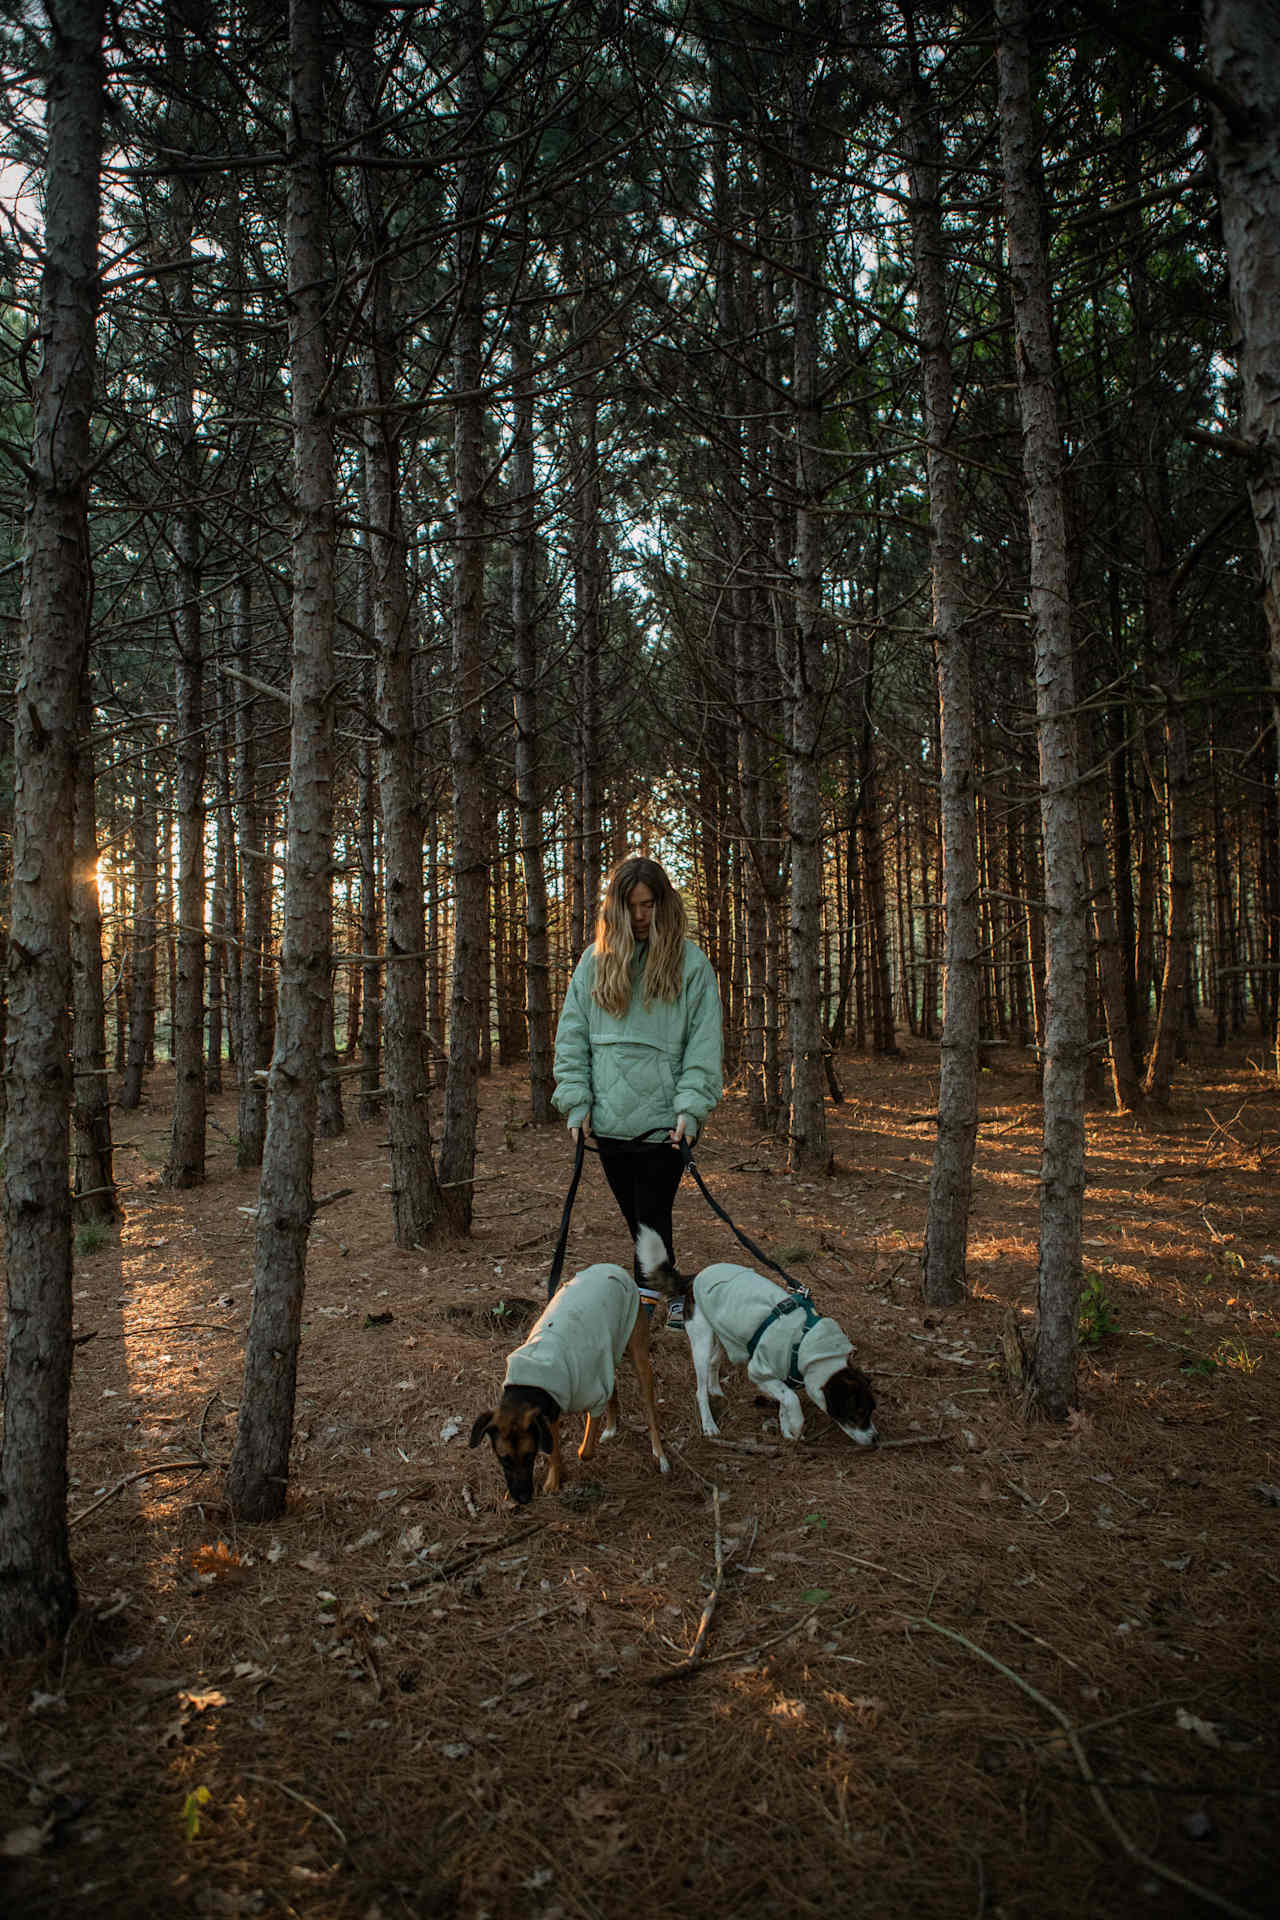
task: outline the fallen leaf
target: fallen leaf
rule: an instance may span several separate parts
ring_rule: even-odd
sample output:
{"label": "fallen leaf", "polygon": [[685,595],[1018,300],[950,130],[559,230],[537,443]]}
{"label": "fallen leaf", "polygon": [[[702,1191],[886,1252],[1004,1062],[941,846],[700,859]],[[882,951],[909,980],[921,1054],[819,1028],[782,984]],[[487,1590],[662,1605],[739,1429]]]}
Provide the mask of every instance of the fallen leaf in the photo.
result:
{"label": "fallen leaf", "polygon": [[195,1549],[192,1556],[192,1565],[198,1576],[208,1582],[215,1579],[239,1578],[247,1570],[240,1555],[231,1549],[224,1540],[220,1539],[212,1546],[206,1543]]}
{"label": "fallen leaf", "polygon": [[227,1705],[227,1696],[216,1688],[200,1691],[182,1691],[179,1695],[179,1702],[190,1706],[196,1713],[202,1713],[210,1708]]}

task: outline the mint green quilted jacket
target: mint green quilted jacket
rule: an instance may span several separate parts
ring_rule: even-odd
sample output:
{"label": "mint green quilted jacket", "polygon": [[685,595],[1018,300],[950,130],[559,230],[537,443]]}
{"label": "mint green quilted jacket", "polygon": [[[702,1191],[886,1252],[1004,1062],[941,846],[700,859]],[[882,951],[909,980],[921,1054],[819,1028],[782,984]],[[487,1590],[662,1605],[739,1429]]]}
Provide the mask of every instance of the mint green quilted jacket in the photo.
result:
{"label": "mint green quilted jacket", "polygon": [[646,1008],[640,984],[643,955],[634,960],[631,1004],[622,1019],[609,1014],[591,997],[595,968],[594,948],[589,948],[578,963],[567,993],[556,1033],[553,1104],[571,1126],[580,1126],[589,1111],[595,1135],[629,1139],[660,1129],[672,1129],[679,1112],[689,1116],[688,1137],[694,1137],[722,1094],[722,1025],[718,986],[709,960],[693,942],[685,940],[682,988],[673,1003],[654,998]]}

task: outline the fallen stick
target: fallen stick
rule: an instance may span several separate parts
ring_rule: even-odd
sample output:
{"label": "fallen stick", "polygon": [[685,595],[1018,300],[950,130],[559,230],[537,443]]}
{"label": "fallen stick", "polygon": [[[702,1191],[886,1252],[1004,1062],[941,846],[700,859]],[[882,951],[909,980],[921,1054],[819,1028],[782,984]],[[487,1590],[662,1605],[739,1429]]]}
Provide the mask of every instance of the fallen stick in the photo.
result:
{"label": "fallen stick", "polygon": [[68,1519],[68,1529],[76,1527],[123,1491],[127,1486],[155,1474],[169,1471],[190,1470],[198,1473],[208,1470],[210,1464],[207,1460],[189,1459],[154,1463],[127,1475],[85,1509]]}
{"label": "fallen stick", "polygon": [[793,1635],[809,1622],[826,1603],[826,1600],[819,1602],[788,1627],[763,1642],[758,1643],[754,1647],[712,1656],[702,1662],[704,1666],[736,1662],[742,1663],[750,1661]]}
{"label": "fallen stick", "polygon": [[331,1816],[307,1797],[280,1781],[247,1770],[241,1772],[240,1777],[271,1787],[284,1794],[325,1822],[336,1836],[344,1851],[349,1847],[344,1831]]}
{"label": "fallen stick", "polygon": [[384,1591],[384,1598],[410,1591],[451,1577],[492,1552],[505,1549],[544,1529],[548,1522],[540,1522],[520,1532],[482,1545],[471,1552],[413,1579],[394,1583]]}
{"label": "fallen stick", "polygon": [[688,1655],[680,1664],[652,1677],[655,1684],[661,1684],[675,1677],[694,1670],[702,1658],[710,1625],[723,1583],[724,1571],[720,1517],[720,1489],[713,1485],[714,1545],[715,1575],[711,1590],[705,1603],[693,1645]]}
{"label": "fallen stick", "polygon": [[1128,1857],[1149,1872],[1238,1920],[1260,1920],[1253,1910],[1244,1908],[1185,1877],[1175,1869],[1166,1866],[1138,1846],[1114,1814],[1091,1767],[1074,1724],[1059,1706],[993,1655],[958,1631],[942,1625],[927,1616],[916,1616],[911,1624],[925,1627],[963,1646],[1011,1681],[1056,1721],[1069,1743],[1080,1774],[1104,1822]]}
{"label": "fallen stick", "polygon": [[[720,1490],[713,1485],[715,1577],[701,1616],[694,1643],[688,1655],[677,1665],[651,1676],[652,1684],[659,1685],[694,1671],[704,1660],[706,1643],[711,1623],[723,1586],[727,1564],[723,1554],[722,1536],[720,1522]],[[748,1548],[754,1544],[758,1522],[753,1522]],[[740,1540],[733,1550],[735,1554],[744,1543]]]}

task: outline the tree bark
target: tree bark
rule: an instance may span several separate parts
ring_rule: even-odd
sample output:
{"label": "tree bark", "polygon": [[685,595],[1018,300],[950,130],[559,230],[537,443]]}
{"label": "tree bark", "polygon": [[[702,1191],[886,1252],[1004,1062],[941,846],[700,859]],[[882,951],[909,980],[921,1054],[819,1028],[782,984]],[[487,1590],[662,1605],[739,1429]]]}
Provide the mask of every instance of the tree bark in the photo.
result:
{"label": "tree bark", "polygon": [[[180,1189],[202,1184],[205,1178],[207,1091],[204,1037],[205,953],[205,751],[201,601],[201,464],[195,424],[194,276],[190,265],[193,237],[190,178],[180,174],[173,180],[169,243],[179,264],[173,277],[173,358],[171,374],[176,433],[174,476],[179,504],[172,529],[177,604],[172,621],[175,647],[175,801],[178,835],[176,974],[174,1005],[174,1104],[165,1183]],[[171,11],[167,16],[167,60],[177,86],[185,91],[189,72],[184,31]],[[173,138],[191,138],[180,117]]]}
{"label": "tree bark", "polygon": [[3,1437],[0,1447],[0,1650],[9,1657],[30,1653],[66,1631],[77,1606],[66,1513],[68,1421],[72,1352],[72,1272],[68,1132],[70,1108],[69,1031],[75,749],[89,632],[91,581],[87,517],[98,296],[99,180],[103,109],[103,0],[49,0],[45,250],[40,299],[41,364],[35,388],[23,583],[23,612],[14,707],[14,854],[10,910],[4,1191],[8,1288]]}
{"label": "tree bark", "polygon": [[1075,1400],[1075,1362],[1081,1266],[1084,1180],[1084,1070],[1087,1045],[1087,911],[1078,798],[1078,751],[1062,449],[1057,410],[1048,267],[1044,244],[1039,149],[1032,119],[1027,0],[997,0],[1000,137],[1030,542],[1029,594],[1035,644],[1036,703],[1046,910],[1043,1104],[1044,1122],[1037,1305],[1028,1384],[1033,1402],[1050,1418],[1063,1420]]}
{"label": "tree bark", "polygon": [[[383,994],[383,1027],[394,1234],[398,1247],[420,1246],[440,1218],[443,1203],[433,1160],[426,1057],[426,979],[422,813],[418,778],[413,688],[413,630],[408,584],[408,559],[401,500],[401,422],[394,408],[400,350],[385,272],[379,264],[389,245],[378,173],[367,165],[359,173],[360,207],[373,284],[366,304],[371,333],[362,358],[361,383],[365,408],[364,449],[369,518],[370,585],[376,657],[375,697],[378,726],[378,783],[382,831],[386,960]],[[372,157],[374,116],[372,50],[361,48],[356,64],[362,126],[361,155]]]}
{"label": "tree bark", "polygon": [[[1276,379],[1280,358],[1280,11],[1266,0],[1205,0],[1204,23],[1209,71],[1239,105],[1235,113],[1214,112],[1214,148],[1241,389],[1240,435],[1252,449],[1248,489],[1259,543],[1263,600],[1269,641],[1273,723],[1280,743],[1280,380]],[[1276,1024],[1277,1070],[1280,1074],[1280,1022]]]}
{"label": "tree bark", "polygon": [[911,216],[929,501],[934,647],[939,699],[941,760],[940,795],[945,945],[937,1139],[931,1172],[928,1214],[922,1264],[924,1298],[932,1305],[954,1304],[965,1296],[968,1225],[978,1121],[977,1094],[980,986],[974,720],[969,639],[964,627],[961,564],[962,529],[953,449],[954,399],[940,197],[943,154],[928,92],[917,73],[903,122],[909,143]]}
{"label": "tree bark", "polygon": [[72,923],[73,1035],[72,1039],[74,1167],[73,1186],[82,1218],[108,1222],[119,1219],[120,1207],[114,1178],[109,1089],[106,1068],[106,1045],[93,753],[91,743],[92,710],[86,689],[82,702],[75,772],[75,812]]}
{"label": "tree bark", "polygon": [[[271,870],[264,830],[264,811],[258,789],[256,720],[259,702],[250,688],[240,686],[235,703],[233,805],[241,880],[241,950],[239,976],[237,1165],[243,1170],[261,1166],[266,1128],[266,1090],[258,1075],[268,1062],[263,1019],[263,966],[270,925]],[[240,671],[249,672],[252,662],[252,607],[249,581],[242,579],[235,584],[232,607],[232,650]]]}
{"label": "tree bark", "polygon": [[488,947],[488,867],[482,726],[485,524],[484,406],[481,392],[484,324],[482,266],[485,177],[482,70],[484,18],[477,0],[467,0],[463,18],[465,45],[460,51],[460,142],[457,193],[459,291],[455,335],[455,530],[450,737],[453,790],[454,935],[448,1063],[439,1169],[448,1214],[459,1231],[469,1231],[472,1214],[482,1010],[487,1001]]}
{"label": "tree bark", "polygon": [[534,368],[527,321],[518,302],[512,316],[513,403],[515,411],[512,476],[514,521],[511,563],[511,601],[514,674],[515,770],[526,918],[525,967],[530,1086],[530,1117],[536,1126],[555,1119],[550,1099],[553,1085],[547,889],[544,865],[538,697],[536,606],[537,550],[534,454]]}
{"label": "tree bark", "polygon": [[824,1102],[823,1040],[820,1015],[820,952],[822,888],[821,819],[818,761],[824,703],[822,605],[823,582],[821,408],[818,394],[817,285],[813,224],[809,82],[801,61],[795,61],[790,84],[790,208],[792,255],[795,535],[794,618],[785,625],[779,663],[783,678],[787,735],[788,831],[791,851],[790,1052],[790,1166],[796,1172],[826,1173],[829,1159]]}
{"label": "tree bark", "polygon": [[130,1112],[140,1105],[144,1075],[153,1050],[156,1008],[158,858],[156,828],[156,805],[149,768],[144,761],[137,769],[132,834],[133,904],[130,956],[130,986],[126,1064],[119,1095],[119,1107]]}
{"label": "tree bark", "polygon": [[285,1505],[309,1227],[317,1097],[330,994],[335,564],[334,459],[331,418],[323,410],[328,368],[325,328],[329,299],[324,239],[327,230],[323,141],[324,70],[322,0],[290,0],[290,141],[286,233],[289,277],[289,354],[296,492],[293,565],[290,781],[280,985],[257,1223],[253,1300],[229,1487],[232,1509],[240,1520],[274,1519]]}

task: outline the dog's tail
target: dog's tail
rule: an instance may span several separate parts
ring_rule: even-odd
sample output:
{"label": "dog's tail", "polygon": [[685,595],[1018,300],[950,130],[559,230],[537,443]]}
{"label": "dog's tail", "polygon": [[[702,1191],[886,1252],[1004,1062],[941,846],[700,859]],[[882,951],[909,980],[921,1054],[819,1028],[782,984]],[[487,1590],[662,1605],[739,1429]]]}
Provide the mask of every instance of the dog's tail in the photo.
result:
{"label": "dog's tail", "polygon": [[636,1258],[646,1281],[668,1298],[683,1296],[686,1284],[685,1278],[677,1270],[669,1258],[662,1237],[651,1227],[642,1224],[638,1226],[636,1240]]}

